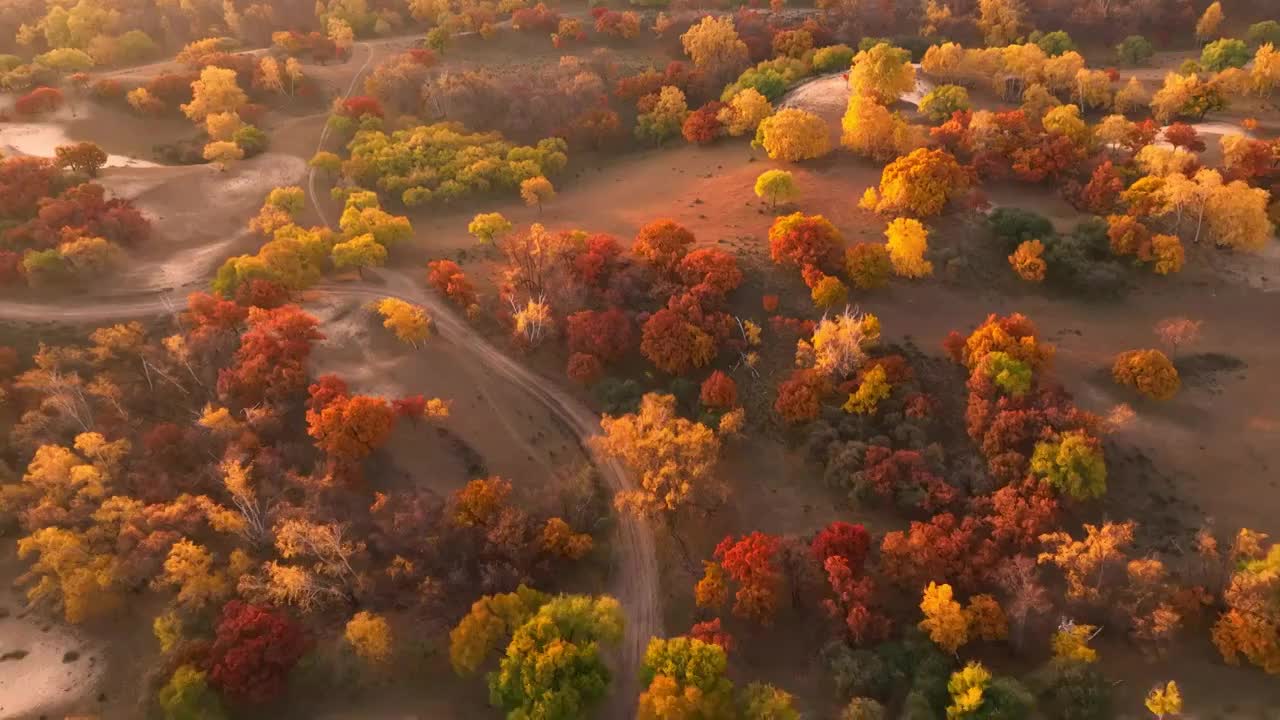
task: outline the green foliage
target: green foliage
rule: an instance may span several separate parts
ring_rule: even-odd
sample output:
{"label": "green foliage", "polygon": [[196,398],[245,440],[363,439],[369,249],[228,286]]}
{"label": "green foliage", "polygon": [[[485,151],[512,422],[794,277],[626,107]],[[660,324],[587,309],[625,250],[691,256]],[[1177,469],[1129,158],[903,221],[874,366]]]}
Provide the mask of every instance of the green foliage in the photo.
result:
{"label": "green foliage", "polygon": [[310,167],[336,175],[341,169],[342,161],[340,157],[334,153],[327,151],[320,151],[315,154],[308,163]]}
{"label": "green foliage", "polygon": [[1132,35],[1127,37],[1116,46],[1117,57],[1122,64],[1130,66],[1136,66],[1145,65],[1154,54],[1155,50],[1150,41],[1140,35]]}
{"label": "green foliage", "polygon": [[1078,500],[1091,499],[1105,495],[1107,471],[1104,457],[1096,440],[1088,436],[1082,431],[1066,432],[1056,441],[1043,441],[1036,444],[1030,463],[1030,473],[1041,480],[1046,481],[1058,491]]}
{"label": "green foliage", "polygon": [[450,661],[456,673],[463,677],[478,671],[489,655],[507,641],[517,628],[522,626],[544,605],[550,601],[550,596],[521,584],[514,592],[483,596],[472,604],[469,612],[450,633]]}
{"label": "green foliage", "polygon": [[1029,365],[1001,351],[993,351],[984,356],[982,363],[982,370],[1002,392],[1012,397],[1020,397],[1030,390],[1032,379],[1032,371]]}
{"label": "green foliage", "polygon": [[35,64],[63,73],[69,73],[87,71],[95,65],[94,60],[84,51],[72,48],[58,48],[34,57]]}
{"label": "green foliage", "polygon": [[720,646],[687,637],[676,637],[668,639],[652,638],[646,650],[641,669],[641,679],[644,687],[648,687],[656,676],[664,676],[673,679],[680,693],[688,693],[691,688],[696,689],[700,697],[698,705],[709,714],[732,713],[733,683],[726,678],[727,656]]}
{"label": "green foliage", "polygon": [[886,720],[887,716],[884,706],[878,700],[862,697],[854,697],[841,713],[840,720]]}
{"label": "green foliage", "polygon": [[992,233],[1001,243],[1003,252],[1011,252],[1023,242],[1030,240],[1045,240],[1054,234],[1052,223],[1048,218],[1031,211],[1010,207],[1001,207],[993,210],[986,218]]}
{"label": "green foliage", "polygon": [[348,180],[363,187],[372,187],[399,196],[406,190],[419,187],[431,190],[434,201],[450,202],[468,195],[493,191],[518,189],[523,180],[540,176],[553,176],[564,168],[567,162],[566,143],[560,138],[545,138],[533,146],[517,146],[508,142],[498,133],[470,133],[459,123],[438,123],[394,132],[389,135],[381,131],[359,131],[349,144],[350,161],[342,167]]}
{"label": "green foliage", "polygon": [[970,109],[970,103],[967,89],[957,85],[943,85],[937,87],[922,98],[918,110],[926,117],[934,122],[940,123],[949,119],[955,111],[966,110]]}
{"label": "green foliage", "polygon": [[1200,61],[1200,65],[1207,70],[1216,72],[1221,71],[1230,67],[1239,68],[1248,63],[1252,56],[1244,42],[1237,39],[1223,38],[1208,44],[1203,48]]}
{"label": "green foliage", "polygon": [[855,51],[846,44],[838,44],[817,49],[812,56],[811,65],[814,73],[827,73],[839,71],[847,71],[851,66]]}
{"label": "green foliage", "polygon": [[809,65],[795,58],[784,57],[760,62],[755,67],[745,70],[734,83],[726,86],[721,96],[721,102],[728,102],[740,91],[749,87],[755,89],[772,102],[782,95],[787,87],[808,75],[810,71]]}
{"label": "green foliage", "polygon": [[447,28],[443,26],[437,26],[428,31],[425,38],[425,45],[430,49],[442,55],[449,45],[451,40],[451,36]]}
{"label": "green foliage", "polygon": [[881,37],[865,36],[859,41],[858,48],[858,52],[863,52],[868,51],[880,44],[884,44],[893,45],[892,40],[886,37]]}
{"label": "green foliage", "polygon": [[1280,22],[1273,20],[1267,20],[1250,25],[1247,31],[1246,37],[1249,43],[1256,46],[1269,43],[1280,47]]}
{"label": "green foliage", "polygon": [[1112,717],[1111,684],[1091,663],[1073,662],[1051,662],[1033,678],[1033,684],[1041,700],[1040,708],[1052,720],[1108,720]]}
{"label": "green foliage", "polygon": [[1041,239],[1045,245],[1044,259],[1048,265],[1048,280],[1053,284],[1091,298],[1099,299],[1119,295],[1126,286],[1126,268],[1118,262],[1110,251],[1106,222],[1099,217],[1081,222],[1069,235],[1054,235]]}
{"label": "green foliage", "polygon": [[155,57],[159,54],[160,48],[146,32],[138,29],[133,29],[121,34],[117,40],[117,52],[119,62],[125,64],[139,63]]}
{"label": "green foliage", "polygon": [[208,685],[205,673],[190,665],[182,665],[175,671],[167,684],[159,691],[158,700],[166,720],[223,720],[228,717],[217,695]]}
{"label": "green foliage", "polygon": [[639,406],[642,394],[642,389],[638,383],[632,379],[623,380],[615,377],[607,377],[598,382],[593,390],[603,413],[616,416],[636,412]]}
{"label": "green foliage", "polygon": [[1036,705],[1034,695],[1024,686],[1012,677],[999,676],[992,679],[984,692],[984,702],[978,713],[972,716],[980,720],[1025,720],[1031,717]]}
{"label": "green foliage", "polygon": [[1030,39],[1048,56],[1057,56],[1076,49],[1076,45],[1066,32],[1060,30],[1041,34],[1033,33]]}
{"label": "green foliage", "polygon": [[794,199],[797,194],[793,176],[789,171],[772,169],[762,173],[757,177],[754,187],[755,194],[762,199],[769,199],[772,208],[777,206],[778,202],[788,202]]}
{"label": "green foliage", "polygon": [[891,669],[879,655],[871,650],[850,648],[845,642],[836,641],[824,648],[823,653],[829,672],[836,683],[840,697],[863,696],[882,698],[888,695],[894,682]]}
{"label": "green foliage", "polygon": [[792,695],[767,683],[753,682],[744,691],[741,703],[743,720],[800,720],[800,714],[794,709]]}
{"label": "green foliage", "polygon": [[232,137],[232,141],[243,150],[245,158],[260,154],[265,150],[267,145],[267,135],[254,125],[246,124],[236,130]]}
{"label": "green foliage", "polygon": [[611,597],[559,596],[541,607],[533,617],[516,630],[498,669],[488,676],[491,703],[506,710],[512,720],[528,718],[568,719],[583,717],[606,693],[611,676],[601,655],[601,644],[615,645],[622,637],[623,617],[617,601]]}

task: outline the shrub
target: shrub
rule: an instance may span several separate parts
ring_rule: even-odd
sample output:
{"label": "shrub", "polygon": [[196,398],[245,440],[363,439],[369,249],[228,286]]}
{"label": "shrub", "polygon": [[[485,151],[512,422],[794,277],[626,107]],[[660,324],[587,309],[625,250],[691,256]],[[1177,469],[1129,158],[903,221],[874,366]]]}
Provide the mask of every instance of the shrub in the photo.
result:
{"label": "shrub", "polygon": [[1145,37],[1138,35],[1132,35],[1127,37],[1116,46],[1116,52],[1120,62],[1125,65],[1134,66],[1144,65],[1154,54],[1154,49],[1151,43]]}
{"label": "shrub", "polygon": [[838,71],[846,71],[850,68],[855,51],[847,45],[839,44],[820,48],[815,51],[811,60],[811,65],[815,73],[826,73]]}
{"label": "shrub", "polygon": [[845,258],[846,270],[855,287],[862,290],[870,290],[884,287],[887,283],[893,268],[888,248],[884,244],[863,242],[855,245],[847,250]]}
{"label": "shrub", "polygon": [[18,98],[14,104],[14,110],[20,115],[35,115],[54,111],[60,108],[64,102],[63,93],[58,89],[50,87],[39,87]]}
{"label": "shrub", "polygon": [[1251,59],[1251,54],[1242,40],[1224,38],[1208,44],[1203,48],[1200,63],[1203,68],[1207,70],[1217,72],[1230,68],[1241,68]]}
{"label": "shrub", "polygon": [[1267,20],[1250,25],[1247,31],[1246,37],[1249,43],[1258,46],[1269,43],[1280,47],[1280,23],[1275,20]]}
{"label": "shrub", "polygon": [[1177,371],[1173,364],[1163,352],[1154,349],[1123,351],[1117,356],[1112,369],[1113,377],[1117,383],[1135,388],[1140,393],[1153,399],[1162,400],[1172,399],[1180,387],[1180,379]]}
{"label": "shrub", "polygon": [[936,123],[940,123],[949,119],[954,112],[970,109],[970,103],[967,89],[957,85],[942,85],[937,87],[922,98],[919,107],[919,111],[930,120]]}

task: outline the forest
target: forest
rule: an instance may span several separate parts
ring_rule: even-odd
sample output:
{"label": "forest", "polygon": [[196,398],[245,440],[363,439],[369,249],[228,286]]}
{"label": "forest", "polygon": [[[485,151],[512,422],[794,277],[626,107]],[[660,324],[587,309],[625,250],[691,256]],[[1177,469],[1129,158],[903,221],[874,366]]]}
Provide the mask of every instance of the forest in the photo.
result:
{"label": "forest", "polygon": [[1269,717],[1280,698],[1280,549],[1270,470],[1280,459],[1276,347],[1270,333],[1280,279],[1280,10],[1250,0],[318,0],[0,0],[0,577],[0,718],[442,718],[708,720],[1075,720]]}

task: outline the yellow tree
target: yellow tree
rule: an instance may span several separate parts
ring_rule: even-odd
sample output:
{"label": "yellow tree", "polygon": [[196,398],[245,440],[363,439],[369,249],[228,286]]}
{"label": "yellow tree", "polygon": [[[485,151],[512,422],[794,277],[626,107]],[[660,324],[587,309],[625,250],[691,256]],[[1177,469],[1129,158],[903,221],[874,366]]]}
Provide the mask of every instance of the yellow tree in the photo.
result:
{"label": "yellow tree", "polygon": [[244,158],[244,150],[234,142],[226,141],[214,141],[205,145],[202,154],[203,158],[212,163],[221,171],[225,171],[229,164]]}
{"label": "yellow tree", "polygon": [[237,131],[244,127],[239,115],[234,112],[209,113],[205,119],[206,132],[212,141],[231,141]]}
{"label": "yellow tree", "polygon": [[966,189],[969,181],[968,175],[952,155],[941,149],[920,148],[891,162],[883,171],[878,188],[868,188],[860,202],[860,207],[880,213],[924,217],[939,214],[950,199]]}
{"label": "yellow tree", "polygon": [[182,111],[194,122],[203,123],[208,115],[216,113],[237,112],[248,100],[246,94],[238,86],[234,70],[209,65],[202,70],[199,79],[191,83],[192,91],[192,101],[181,106]]}
{"label": "yellow tree", "polygon": [[895,157],[909,152],[926,144],[927,134],[923,127],[911,125],[898,113],[891,112],[872,98],[854,94],[850,98],[845,114],[842,119],[841,144],[855,153],[869,157],[879,162],[887,162]]}
{"label": "yellow tree", "polygon": [[795,108],[785,108],[760,122],[753,145],[764,148],[771,159],[795,162],[820,157],[830,152],[831,146],[827,125],[820,117],[807,111]]}
{"label": "yellow tree", "polygon": [[783,170],[773,169],[761,173],[757,178],[754,185],[754,193],[761,199],[769,198],[771,209],[776,208],[779,201],[788,202],[796,197],[797,191],[792,173]]}
{"label": "yellow tree", "polygon": [[974,716],[982,706],[985,698],[984,693],[991,680],[991,675],[980,663],[970,662],[962,670],[954,672],[950,677],[947,688],[953,702],[946,710],[947,720],[959,720]]}
{"label": "yellow tree", "polygon": [[1259,252],[1274,235],[1274,227],[1267,212],[1270,196],[1266,190],[1253,187],[1241,179],[1224,184],[1214,184],[1212,175],[1216,175],[1214,171],[1202,170],[1194,178],[1199,184],[1203,177],[1210,185],[1210,189],[1205,195],[1204,218],[1215,241],[1219,246],[1251,252]]}
{"label": "yellow tree", "polygon": [[721,442],[714,432],[700,423],[690,421],[678,415],[674,396],[649,393],[643,396],[639,411],[617,417],[604,416],[600,422],[605,435],[594,440],[595,446],[606,455],[618,458],[640,477],[638,489],[618,491],[614,503],[619,509],[638,514],[656,516],[669,515],[694,502],[703,505],[708,501],[722,499],[726,490],[714,472]]}
{"label": "yellow tree", "polygon": [[284,93],[284,78],[279,61],[271,55],[264,55],[259,63],[259,72],[257,81],[265,90],[275,93]]}
{"label": "yellow tree", "polygon": [[491,245],[500,237],[504,236],[511,231],[512,225],[502,214],[496,212],[476,214],[468,226],[468,232],[484,245]]}
{"label": "yellow tree", "polygon": [[173,586],[178,589],[177,603],[193,610],[199,610],[228,596],[231,586],[226,573],[216,568],[212,554],[204,547],[184,538],[171,547],[163,566],[164,574],[157,580],[158,584]]}
{"label": "yellow tree", "polygon": [[1159,720],[1176,716],[1182,712],[1182,699],[1178,685],[1173,681],[1169,681],[1162,687],[1157,685],[1148,695],[1145,700],[1145,707]]}
{"label": "yellow tree", "polygon": [[1202,42],[1206,42],[1215,37],[1224,19],[1221,3],[1216,0],[1211,3],[1197,21],[1195,28],[1195,34],[1197,39]]}
{"label": "yellow tree", "polygon": [[717,17],[708,15],[704,17],[681,36],[682,46],[696,68],[714,76],[737,71],[748,63],[748,49],[737,33],[732,18],[728,16]]}
{"label": "yellow tree", "polygon": [[540,214],[544,203],[554,199],[556,192],[551,182],[545,176],[536,176],[522,181],[520,185],[520,194],[526,205],[531,207],[536,206]]}
{"label": "yellow tree", "polygon": [[348,240],[334,244],[331,250],[331,257],[334,268],[340,271],[354,269],[362,276],[365,268],[382,266],[385,262],[388,254],[386,248],[374,238],[373,234],[362,234]]}
{"label": "yellow tree", "polygon": [[1051,648],[1055,660],[1062,662],[1085,663],[1092,663],[1098,660],[1098,652],[1087,644],[1097,635],[1098,627],[1090,625],[1068,622],[1057,629],[1051,639]]}
{"label": "yellow tree", "polygon": [[1029,282],[1040,282],[1044,280],[1047,268],[1047,264],[1042,257],[1045,249],[1043,243],[1039,240],[1034,239],[1020,243],[1013,254],[1008,256],[1009,263],[1019,277]]}
{"label": "yellow tree", "polygon": [[56,527],[45,527],[20,540],[17,545],[19,558],[37,556],[30,569],[17,579],[20,584],[34,583],[27,591],[27,598],[31,604],[46,603],[61,608],[67,622],[76,624],[109,614],[119,607],[124,600],[119,578],[119,563],[113,556],[93,551],[83,535],[67,529]]}
{"label": "yellow tree", "polygon": [[1136,77],[1130,76],[1124,87],[1115,92],[1113,106],[1116,113],[1125,114],[1146,106],[1151,102],[1151,97]]}
{"label": "yellow tree", "polygon": [[389,664],[393,651],[392,631],[389,624],[383,616],[366,611],[362,611],[355,614],[345,625],[344,638],[358,657],[370,664],[381,667]]}
{"label": "yellow tree", "polygon": [[979,13],[978,24],[983,33],[987,45],[993,47],[1005,46],[1014,42],[1019,38],[1024,22],[1025,10],[1019,0],[979,0]]}
{"label": "yellow tree", "polygon": [[768,99],[755,88],[744,88],[736,93],[727,105],[718,111],[717,118],[730,136],[737,137],[749,133],[754,134],[760,123],[774,111]]}
{"label": "yellow tree", "polygon": [[854,57],[849,76],[850,91],[853,96],[868,96],[885,105],[895,103],[902,95],[915,89],[915,71],[912,65],[909,51],[882,42],[867,50],[860,52]]}
{"label": "yellow tree", "polygon": [[959,602],[954,600],[951,586],[947,584],[938,585],[931,581],[924,590],[922,600],[919,606],[924,616],[919,625],[940,648],[954,655],[960,646],[964,645],[968,640],[969,623]]}
{"label": "yellow tree", "polygon": [[1053,563],[1061,570],[1067,582],[1067,595],[1069,599],[1096,602],[1102,599],[1101,592],[1107,566],[1124,559],[1124,551],[1132,543],[1135,524],[1132,520],[1124,523],[1105,523],[1100,526],[1085,524],[1086,537],[1081,540],[1074,540],[1068,533],[1060,531],[1041,535],[1039,539],[1048,551],[1038,554],[1038,563]]}
{"label": "yellow tree", "polygon": [[797,356],[805,356],[809,359],[805,364],[837,380],[841,380],[856,371],[866,359],[867,350],[875,345],[880,339],[880,322],[874,315],[857,313],[847,307],[840,315],[824,316],[817,324],[810,339],[798,341]]}
{"label": "yellow tree", "polygon": [[394,333],[398,339],[415,347],[429,336],[432,323],[424,308],[396,298],[388,297],[378,302],[376,308],[378,312],[384,319],[383,326]]}
{"label": "yellow tree", "polygon": [[932,264],[923,258],[927,248],[927,230],[920,221],[910,218],[898,218],[891,221],[885,231],[888,252],[895,273],[901,277],[912,278],[926,277],[932,274]]}
{"label": "yellow tree", "polygon": [[1272,43],[1267,42],[1260,46],[1256,52],[1254,60],[1250,70],[1250,78],[1254,92],[1264,97],[1269,97],[1276,85],[1280,83],[1280,54]]}

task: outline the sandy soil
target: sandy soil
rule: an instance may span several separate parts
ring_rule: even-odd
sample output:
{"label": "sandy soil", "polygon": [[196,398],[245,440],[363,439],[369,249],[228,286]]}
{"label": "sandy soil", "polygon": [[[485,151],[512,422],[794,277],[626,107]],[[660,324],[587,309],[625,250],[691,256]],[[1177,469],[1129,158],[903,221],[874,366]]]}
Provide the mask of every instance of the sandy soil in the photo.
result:
{"label": "sandy soil", "polygon": [[70,628],[44,620],[38,615],[20,611],[25,601],[19,595],[6,592],[5,609],[8,615],[0,618],[0,718],[23,718],[76,704],[95,692],[103,678],[104,665],[98,661],[99,650],[96,644]]}

